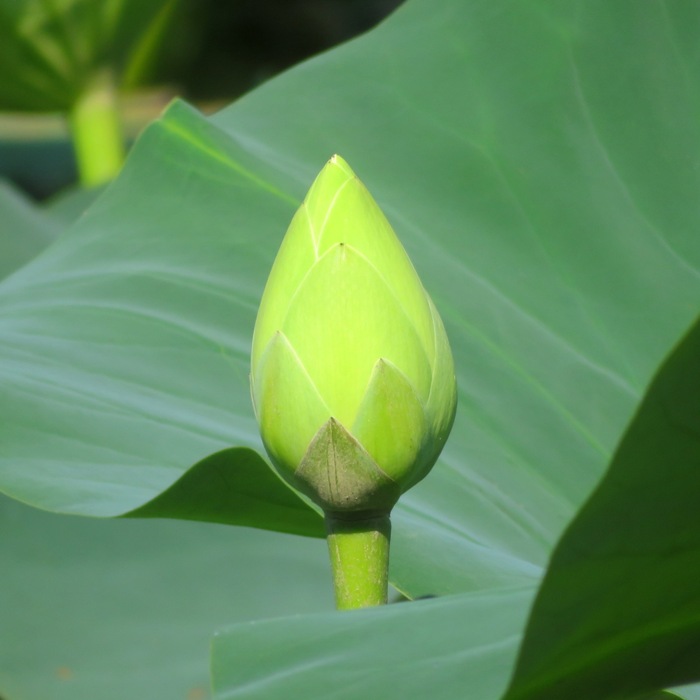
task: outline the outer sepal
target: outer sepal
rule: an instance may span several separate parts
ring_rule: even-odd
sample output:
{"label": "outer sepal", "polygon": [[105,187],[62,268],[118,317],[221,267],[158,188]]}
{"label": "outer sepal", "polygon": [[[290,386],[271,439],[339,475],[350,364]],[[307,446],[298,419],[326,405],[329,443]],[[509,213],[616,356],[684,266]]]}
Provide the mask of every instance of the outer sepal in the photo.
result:
{"label": "outer sepal", "polygon": [[[352,433],[386,474],[403,484],[408,479],[412,479],[413,471],[422,471],[425,464],[424,448],[429,429],[422,403],[410,381],[390,362],[381,358],[376,364],[352,429]],[[406,472],[407,465],[413,465],[410,474]]]}
{"label": "outer sepal", "polygon": [[294,475],[294,485],[320,506],[325,513],[366,518],[368,514],[385,514],[390,512],[401,493],[400,486],[382,470],[357,440],[335,419],[331,418],[322,427],[315,436]]}

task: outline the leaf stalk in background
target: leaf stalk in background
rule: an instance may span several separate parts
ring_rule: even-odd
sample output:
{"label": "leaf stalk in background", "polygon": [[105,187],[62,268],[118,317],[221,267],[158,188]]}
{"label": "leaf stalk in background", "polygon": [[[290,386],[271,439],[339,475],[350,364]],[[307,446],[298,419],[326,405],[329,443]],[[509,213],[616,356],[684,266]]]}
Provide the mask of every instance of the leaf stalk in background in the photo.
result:
{"label": "leaf stalk in background", "polygon": [[119,115],[117,89],[111,72],[104,70],[98,72],[75,103],[70,114],[70,121],[80,181],[84,187],[93,187],[108,182],[116,176],[122,166],[125,156],[125,149]]}

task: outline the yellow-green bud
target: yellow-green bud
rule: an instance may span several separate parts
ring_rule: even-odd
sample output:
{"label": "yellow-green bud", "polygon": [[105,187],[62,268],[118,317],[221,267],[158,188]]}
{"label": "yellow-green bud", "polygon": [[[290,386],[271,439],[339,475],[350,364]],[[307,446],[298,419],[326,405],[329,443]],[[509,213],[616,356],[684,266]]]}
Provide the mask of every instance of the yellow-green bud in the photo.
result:
{"label": "yellow-green bud", "polygon": [[376,202],[343,159],[336,155],[324,167],[292,220],[275,261],[262,298],[253,339],[251,385],[254,406],[266,450],[281,477],[315,501],[327,513],[344,514],[389,513],[401,493],[423,478],[434,464],[451,430],[456,408],[456,385],[451,351],[441,319],[402,246]]}

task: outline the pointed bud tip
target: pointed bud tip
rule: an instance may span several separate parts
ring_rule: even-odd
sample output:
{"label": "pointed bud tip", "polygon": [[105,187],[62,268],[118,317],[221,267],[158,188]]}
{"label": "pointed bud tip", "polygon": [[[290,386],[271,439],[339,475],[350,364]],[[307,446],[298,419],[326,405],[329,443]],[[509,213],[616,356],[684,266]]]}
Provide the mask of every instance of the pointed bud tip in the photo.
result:
{"label": "pointed bud tip", "polygon": [[350,177],[356,177],[354,172],[346,161],[338,154],[334,154],[328,162],[328,165],[338,167]]}

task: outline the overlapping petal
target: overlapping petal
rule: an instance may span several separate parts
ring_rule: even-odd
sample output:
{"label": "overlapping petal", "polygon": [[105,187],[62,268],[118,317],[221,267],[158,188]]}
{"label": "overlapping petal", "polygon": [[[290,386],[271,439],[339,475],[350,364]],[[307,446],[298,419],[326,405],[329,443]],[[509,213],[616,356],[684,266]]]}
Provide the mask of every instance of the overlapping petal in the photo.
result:
{"label": "overlapping petal", "polygon": [[414,384],[419,395],[427,399],[430,392],[432,369],[413,324],[375,269],[351,246],[338,243],[328,250],[313,267],[300,286],[290,304],[282,328],[335,418],[348,427],[353,423],[377,359],[384,357],[397,366]]}
{"label": "overlapping petal", "polygon": [[311,268],[316,259],[315,247],[311,232],[308,211],[304,203],[295,214],[284,238],[272,268],[259,309],[253,338],[252,357],[252,374],[255,379],[262,354],[275,333],[281,329],[282,320],[287,312],[289,302],[302,280]]}
{"label": "overlapping petal", "polygon": [[426,405],[426,412],[430,425],[430,429],[433,440],[434,461],[440,453],[450,433],[455,417],[457,397],[456,390],[454,362],[446,332],[441,318],[431,299],[428,297],[434,329],[435,349],[435,359],[432,370],[431,389]]}
{"label": "overlapping petal", "polygon": [[287,339],[281,332],[276,332],[262,355],[252,387],[253,400],[265,447],[276,465],[298,465],[317,431],[328,420],[330,413]]}
{"label": "overlapping petal", "polygon": [[383,279],[411,320],[430,362],[434,360],[433,324],[426,296],[419,278],[408,256],[382,211],[366,188],[342,158],[334,156],[326,166],[312,187],[307,198],[309,212],[317,223],[315,235],[318,242],[318,255],[322,255],[333,246],[340,243],[351,246],[369,262]]}

